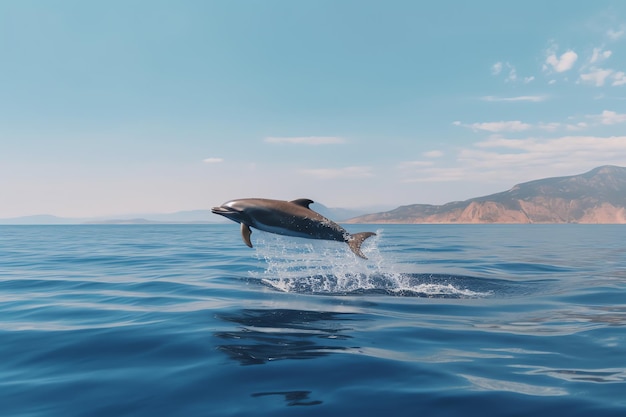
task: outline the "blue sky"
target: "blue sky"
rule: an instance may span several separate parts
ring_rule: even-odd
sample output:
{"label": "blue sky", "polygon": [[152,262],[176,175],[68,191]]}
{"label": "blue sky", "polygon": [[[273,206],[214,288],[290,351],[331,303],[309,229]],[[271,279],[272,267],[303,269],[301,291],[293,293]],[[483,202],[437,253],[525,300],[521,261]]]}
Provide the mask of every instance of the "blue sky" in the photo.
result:
{"label": "blue sky", "polygon": [[205,1],[111,0],[104,2],[7,0],[0,3],[0,217],[40,214],[79,217],[205,209],[233,198],[260,197],[287,199],[307,197],[332,207],[395,206],[414,203],[442,203],[503,191],[517,183],[544,177],[577,174],[603,164],[626,165],[626,3],[620,0],[585,2],[557,1],[443,1],[291,0]]}

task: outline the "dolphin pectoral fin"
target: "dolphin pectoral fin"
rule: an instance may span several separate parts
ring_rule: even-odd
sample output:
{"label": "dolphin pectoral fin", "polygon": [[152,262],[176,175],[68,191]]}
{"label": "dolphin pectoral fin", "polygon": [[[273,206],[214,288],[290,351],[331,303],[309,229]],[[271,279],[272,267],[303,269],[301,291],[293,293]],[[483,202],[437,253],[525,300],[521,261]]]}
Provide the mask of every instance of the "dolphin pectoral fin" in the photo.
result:
{"label": "dolphin pectoral fin", "polygon": [[361,248],[361,244],[368,238],[377,234],[370,232],[362,232],[351,235],[347,242],[349,246],[353,253],[362,258],[367,260],[367,257],[362,253]]}
{"label": "dolphin pectoral fin", "polygon": [[251,242],[250,237],[252,232],[249,226],[243,223],[241,223],[241,230],[242,238],[244,242],[248,247],[252,248],[253,246]]}

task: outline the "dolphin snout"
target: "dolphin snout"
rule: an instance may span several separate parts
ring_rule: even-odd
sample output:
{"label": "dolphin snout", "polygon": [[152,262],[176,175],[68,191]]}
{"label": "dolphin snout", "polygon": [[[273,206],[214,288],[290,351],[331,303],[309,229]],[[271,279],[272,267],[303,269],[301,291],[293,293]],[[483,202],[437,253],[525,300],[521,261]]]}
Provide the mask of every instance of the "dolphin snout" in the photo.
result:
{"label": "dolphin snout", "polygon": [[226,206],[217,206],[219,207],[215,207],[211,208],[212,213],[221,215],[228,214],[237,213],[238,211]]}
{"label": "dolphin snout", "polygon": [[236,222],[241,222],[245,215],[240,211],[228,206],[225,205],[211,208],[212,213],[223,216],[232,220]]}

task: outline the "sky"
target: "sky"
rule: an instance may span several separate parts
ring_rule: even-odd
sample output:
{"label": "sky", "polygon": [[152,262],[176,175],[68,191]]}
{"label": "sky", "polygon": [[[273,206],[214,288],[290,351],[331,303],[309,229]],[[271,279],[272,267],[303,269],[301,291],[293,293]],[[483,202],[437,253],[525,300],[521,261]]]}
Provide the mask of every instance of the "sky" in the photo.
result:
{"label": "sky", "polygon": [[139,213],[160,213],[209,208],[234,198],[259,197],[282,199],[310,198],[332,208],[391,207],[415,203],[438,204],[504,191],[518,183],[546,177],[580,174],[603,164],[626,166],[626,2],[619,0],[586,2],[531,0],[522,2],[484,1],[260,0],[109,0],[105,2],[26,0],[0,0],[0,218],[42,214],[70,217],[87,217]]}

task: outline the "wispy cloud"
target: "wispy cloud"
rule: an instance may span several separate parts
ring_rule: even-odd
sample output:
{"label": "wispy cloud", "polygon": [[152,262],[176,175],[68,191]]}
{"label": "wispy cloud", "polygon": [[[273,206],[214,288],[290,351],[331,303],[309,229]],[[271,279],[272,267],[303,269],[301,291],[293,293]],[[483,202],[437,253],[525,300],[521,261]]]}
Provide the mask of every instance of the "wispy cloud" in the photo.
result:
{"label": "wispy cloud", "polygon": [[[519,165],[536,161],[550,160],[559,163],[584,160],[587,164],[586,157],[596,161],[600,164],[607,163],[601,161],[613,160],[626,157],[626,136],[599,137],[595,136],[565,136],[549,139],[539,139],[535,138],[521,139],[490,138],[474,145],[478,148],[500,148],[500,152],[489,152],[487,156],[484,151],[477,151],[473,149],[463,149],[459,155],[460,159],[471,159],[477,162],[480,158],[480,165],[485,166],[499,163],[490,161],[505,161]],[[509,153],[501,150],[510,149],[519,152]]]}
{"label": "wispy cloud", "polygon": [[495,133],[502,132],[517,132],[527,130],[532,128],[532,125],[518,121],[509,121],[487,122],[467,124],[464,124],[459,121],[455,121],[452,125],[459,126],[469,128],[475,130],[481,130]]}
{"label": "wispy cloud", "polygon": [[505,77],[505,81],[516,81],[517,79],[517,72],[515,67],[507,63],[509,71],[509,72],[506,78]]}
{"label": "wispy cloud", "polygon": [[619,39],[623,37],[626,33],[626,25],[622,25],[619,29],[609,29],[606,33],[607,37],[612,40],[614,41]]}
{"label": "wispy cloud", "polygon": [[601,68],[599,65],[613,55],[612,50],[606,50],[602,47],[595,47],[590,57],[587,58],[586,63],[582,65],[577,83],[589,84],[600,88],[612,79],[615,81],[611,85],[621,85],[621,74],[610,68]]}
{"label": "wispy cloud", "polygon": [[441,158],[444,154],[444,152],[437,150],[433,150],[422,153],[422,156],[430,160],[420,160],[404,161],[398,164],[397,168],[408,173],[412,172],[417,169],[419,170],[425,168],[430,167],[434,167],[435,163],[434,159]]}
{"label": "wispy cloud", "polygon": [[413,171],[410,177],[403,179],[402,182],[407,183],[428,183],[451,182],[461,181],[468,178],[467,175],[468,174],[467,170],[462,167],[457,166],[455,167],[426,167],[423,169]]}
{"label": "wispy cloud", "polygon": [[612,84],[612,86],[617,86],[626,85],[626,73],[622,71],[613,74],[613,78],[614,80]]}
{"label": "wispy cloud", "polygon": [[220,163],[224,161],[223,158],[211,157],[203,160],[204,163],[211,164]]}
{"label": "wispy cloud", "polygon": [[541,102],[546,100],[548,96],[538,95],[528,95],[524,96],[506,97],[486,96],[482,97],[483,101],[496,102]]}
{"label": "wispy cloud", "polygon": [[501,62],[496,62],[496,63],[492,65],[491,71],[493,75],[499,75],[501,72],[503,68],[503,63]]}
{"label": "wispy cloud", "polygon": [[349,167],[335,168],[307,169],[299,171],[303,174],[324,180],[337,179],[352,179],[369,178],[374,176],[371,167],[367,166],[347,166]]}
{"label": "wispy cloud", "polygon": [[398,164],[398,168],[402,170],[410,170],[416,168],[430,167],[435,165],[436,164],[432,161],[414,160],[416,161],[404,161]]}
{"label": "wispy cloud", "polygon": [[589,69],[589,72],[580,75],[580,81],[599,87],[604,86],[606,80],[615,72],[611,69],[594,68]]}
{"label": "wispy cloud", "polygon": [[411,170],[406,170],[404,182],[495,182],[520,182],[545,177],[580,173],[597,166],[608,164],[622,165],[626,157],[626,136],[601,137],[597,136],[562,136],[548,139],[529,138],[523,139],[510,139],[499,137],[491,137],[459,150],[454,166],[429,165],[425,166],[413,165]]}
{"label": "wispy cloud", "polygon": [[612,55],[612,51],[608,50],[604,50],[603,52],[602,48],[601,48],[597,47],[599,48],[594,48],[593,51],[592,55],[590,59],[590,63],[593,64],[607,59]]}
{"label": "wispy cloud", "polygon": [[438,150],[433,150],[425,152],[422,155],[428,158],[439,158],[443,156],[444,154],[442,151]]}
{"label": "wispy cloud", "polygon": [[503,62],[499,61],[492,65],[491,70],[492,75],[497,76],[501,74],[504,70],[508,70],[504,73],[506,74],[505,78],[505,82],[513,82],[517,80],[517,71],[515,67],[511,63],[507,62]]}
{"label": "wispy cloud", "polygon": [[572,69],[574,65],[578,58],[578,54],[572,50],[568,50],[559,56],[557,56],[558,45],[554,42],[546,51],[546,57],[545,62],[543,65],[543,70],[547,72],[555,72],[560,73],[568,71]]}
{"label": "wispy cloud", "polygon": [[555,54],[549,55],[546,60],[546,63],[550,65],[554,71],[561,73],[570,70],[574,65],[577,60],[578,56],[573,50],[569,50],[557,58]]}
{"label": "wispy cloud", "polygon": [[[600,114],[592,114],[581,117],[569,117],[566,122],[540,122],[532,124],[519,121],[481,122],[466,124],[456,120],[453,125],[470,129],[477,131],[484,131],[496,134],[511,132],[521,132],[531,130],[538,130],[548,132],[555,132],[559,130],[570,131],[580,131],[594,126],[605,125],[611,125],[626,122],[626,113],[619,113],[609,110],[605,110]],[[593,122],[588,123],[589,120]]]}
{"label": "wispy cloud", "polygon": [[263,140],[267,143],[276,144],[286,144],[309,145],[322,145],[341,144],[346,143],[345,139],[340,137],[326,136],[303,136],[301,137],[268,137]]}
{"label": "wispy cloud", "polygon": [[578,131],[583,130],[588,128],[589,126],[587,123],[583,122],[577,122],[579,123],[571,124],[566,124],[565,126],[568,131]]}
{"label": "wispy cloud", "polygon": [[611,86],[619,86],[626,85],[626,73],[623,71],[617,71],[611,68],[603,68],[598,65],[604,61],[611,57],[614,53],[610,50],[604,50],[603,47],[595,47],[586,64],[581,67],[580,76],[576,83],[590,84],[596,87],[602,87],[610,83]]}
{"label": "wispy cloud", "polygon": [[614,111],[605,110],[599,115],[592,115],[586,116],[592,119],[603,125],[610,125],[622,123],[626,122],[626,114],[620,114]]}

